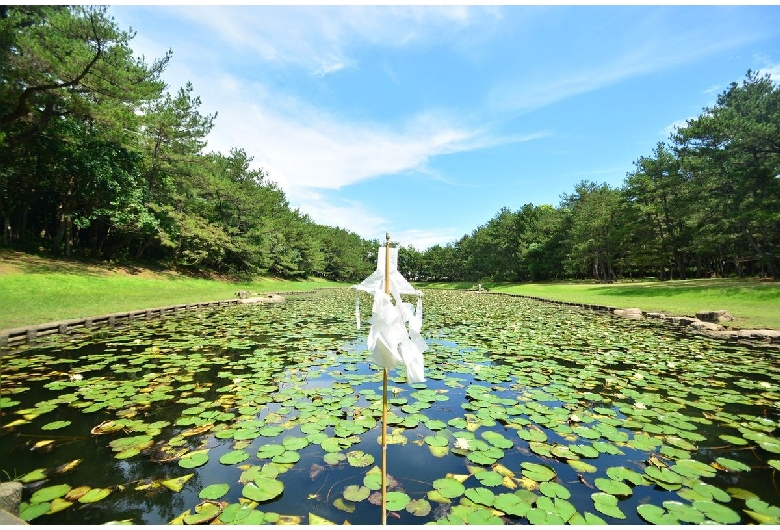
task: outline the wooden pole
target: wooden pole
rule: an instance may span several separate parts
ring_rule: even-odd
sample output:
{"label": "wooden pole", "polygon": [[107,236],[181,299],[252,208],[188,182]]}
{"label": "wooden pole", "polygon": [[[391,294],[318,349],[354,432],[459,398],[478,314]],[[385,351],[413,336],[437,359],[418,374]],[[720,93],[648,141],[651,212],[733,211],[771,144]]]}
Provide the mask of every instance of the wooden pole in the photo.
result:
{"label": "wooden pole", "polygon": [[[386,456],[387,446],[386,442],[387,420],[388,401],[387,397],[388,375],[388,370],[384,367],[383,374],[383,396],[382,419],[382,432],[381,436],[382,452],[382,480],[381,484],[382,488],[382,525],[386,525],[386,499],[387,477],[387,460]],[[390,295],[390,238],[389,233],[386,233],[385,279],[385,293]]]}

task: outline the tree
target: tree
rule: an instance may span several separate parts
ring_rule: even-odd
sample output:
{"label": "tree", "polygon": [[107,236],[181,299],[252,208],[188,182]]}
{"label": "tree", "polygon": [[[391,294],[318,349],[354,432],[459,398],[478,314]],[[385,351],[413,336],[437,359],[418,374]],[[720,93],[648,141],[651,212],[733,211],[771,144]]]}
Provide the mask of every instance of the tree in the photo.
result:
{"label": "tree", "polygon": [[738,274],[742,271],[740,264],[750,253],[776,279],[780,279],[780,160],[780,90],[767,75],[762,76],[748,70],[746,78],[741,85],[734,83],[718,97],[716,104],[678,130],[674,138],[678,155],[691,175],[699,194],[697,200],[701,212],[705,212],[699,220],[697,238],[708,243],[711,248],[716,241],[720,249],[732,251]]}
{"label": "tree", "polygon": [[664,268],[674,262],[679,279],[686,279],[687,259],[687,252],[691,244],[691,232],[689,226],[689,213],[694,206],[691,200],[689,176],[682,168],[678,159],[663,143],[659,143],[655,149],[652,157],[641,157],[635,163],[636,171],[628,174],[624,184],[624,190],[628,202],[634,206],[638,214],[633,229],[634,235],[643,234],[640,238],[635,238],[634,246],[642,249],[642,254],[649,250],[654,265],[663,280]]}
{"label": "tree", "polygon": [[69,116],[98,121],[104,128],[104,134],[122,135],[134,118],[134,111],[139,103],[156,99],[165,86],[159,77],[170,59],[170,52],[150,66],[133,57],[129,42],[135,35],[120,30],[106,12],[106,7],[80,6],[10,6],[6,18],[0,19],[0,55],[2,59],[0,93],[0,140],[7,146],[14,147],[42,133],[58,117]]}
{"label": "tree", "polygon": [[599,185],[593,182],[583,181],[575,186],[575,193],[570,195],[564,194],[562,198],[561,207],[567,210],[571,216],[571,226],[568,233],[568,245],[569,249],[566,264],[570,274],[598,278],[606,282],[613,282],[617,276],[613,267],[619,255],[623,233],[620,227],[621,205],[621,193],[606,184]]}

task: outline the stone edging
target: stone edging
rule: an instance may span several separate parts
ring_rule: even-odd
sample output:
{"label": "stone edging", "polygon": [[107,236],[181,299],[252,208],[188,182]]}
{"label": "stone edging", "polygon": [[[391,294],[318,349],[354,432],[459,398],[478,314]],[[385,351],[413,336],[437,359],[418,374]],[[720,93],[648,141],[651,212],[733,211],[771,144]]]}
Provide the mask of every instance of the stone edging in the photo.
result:
{"label": "stone edging", "polygon": [[174,315],[182,311],[211,307],[227,306],[239,304],[262,303],[272,303],[284,301],[283,295],[306,294],[314,291],[289,291],[285,292],[269,293],[263,296],[257,296],[190,304],[183,304],[139,310],[120,312],[95,316],[78,318],[46,323],[37,325],[0,330],[0,348],[25,343],[41,337],[57,333],[66,334],[77,328],[91,328],[104,325],[113,326],[121,322],[128,322],[137,318],[146,318],[161,317],[165,315]]}
{"label": "stone edging", "polygon": [[483,291],[479,294],[493,294],[530,299],[543,302],[577,307],[599,311],[608,312],[614,315],[635,319],[648,318],[658,319],[671,326],[682,328],[683,331],[696,333],[716,339],[745,342],[751,345],[780,347],[780,330],[761,329],[755,330],[728,330],[721,325],[702,321],[696,318],[681,316],[668,316],[662,313],[646,312],[636,308],[623,309],[609,306],[560,301],[527,295]]}

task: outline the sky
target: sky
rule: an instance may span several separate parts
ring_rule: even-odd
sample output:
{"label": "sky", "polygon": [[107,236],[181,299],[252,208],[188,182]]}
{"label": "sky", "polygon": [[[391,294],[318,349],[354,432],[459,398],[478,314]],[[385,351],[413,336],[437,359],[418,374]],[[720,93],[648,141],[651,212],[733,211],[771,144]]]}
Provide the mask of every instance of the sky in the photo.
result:
{"label": "sky", "polygon": [[388,232],[392,241],[421,250],[454,242],[486,223],[505,207],[515,211],[527,204],[556,206],[583,179],[620,188],[640,157],[651,156],[654,148],[687,120],[698,117],[733,82],[742,83],[749,69],[770,75],[780,83],[780,5],[751,5],[444,5],[282,6],[256,5],[208,6],[110,5],[109,12],[120,28],[137,32],[129,46],[149,64],[172,49],[172,58],[163,76],[172,94],[190,82],[201,101],[201,114],[218,113],[206,150],[229,154],[231,148],[243,148],[285,193],[289,204],[320,224],[341,227],[368,239],[384,241]]}

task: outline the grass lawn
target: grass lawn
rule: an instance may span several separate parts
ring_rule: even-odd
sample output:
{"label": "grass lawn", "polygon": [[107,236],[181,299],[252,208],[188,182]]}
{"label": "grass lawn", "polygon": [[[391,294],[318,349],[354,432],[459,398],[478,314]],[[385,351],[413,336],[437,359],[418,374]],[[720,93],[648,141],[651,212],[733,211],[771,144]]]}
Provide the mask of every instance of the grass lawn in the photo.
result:
{"label": "grass lawn", "polygon": [[28,255],[3,251],[0,257],[0,330],[67,319],[171,305],[222,300],[237,298],[236,291],[245,290],[258,293],[307,290],[326,287],[340,287],[346,285],[323,280],[295,281],[263,278],[250,282],[234,282],[189,277],[169,271],[148,269],[139,267],[118,267],[67,260],[50,260]]}
{"label": "grass lawn", "polygon": [[[725,325],[730,328],[753,329],[780,329],[780,282],[761,281],[752,279],[698,279],[679,281],[626,282],[611,284],[579,283],[571,282],[518,284],[486,283],[482,286],[492,291],[533,296],[553,300],[610,306],[622,308],[636,307],[649,312],[660,312],[668,315],[689,316],[694,317],[697,311],[727,309],[736,319]],[[449,284],[419,284],[418,287],[468,289],[476,288],[476,284],[470,282]]]}
{"label": "grass lawn", "polygon": [[[89,263],[72,260],[54,260],[8,251],[0,252],[0,329],[45,323],[59,320],[156,307],[236,298],[236,291],[243,290],[259,293],[306,290],[329,287],[343,287],[352,285],[321,280],[289,281],[271,278],[260,278],[250,282],[233,282],[215,279],[195,278],[161,269]],[[747,329],[780,329],[780,282],[731,279],[708,279],[664,282],[628,282],[612,284],[573,282],[519,284],[486,283],[482,286],[494,292],[528,295],[553,300],[627,308],[632,307],[674,315],[694,316],[697,311],[727,309],[736,319],[728,327]],[[417,283],[416,288],[473,289],[476,283]]]}

